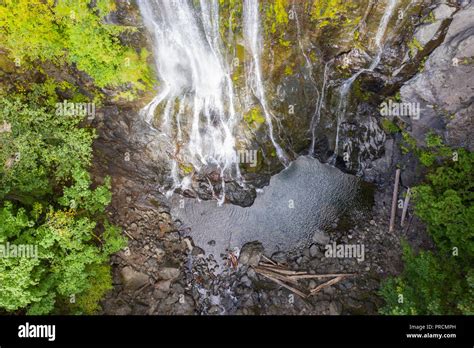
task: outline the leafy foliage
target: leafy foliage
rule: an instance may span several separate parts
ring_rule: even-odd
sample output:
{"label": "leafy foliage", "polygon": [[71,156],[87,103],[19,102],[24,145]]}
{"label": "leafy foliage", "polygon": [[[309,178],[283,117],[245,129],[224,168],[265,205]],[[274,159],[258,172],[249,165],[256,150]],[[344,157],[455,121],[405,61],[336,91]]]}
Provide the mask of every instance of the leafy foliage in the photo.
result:
{"label": "leafy foliage", "polygon": [[150,74],[146,61],[148,53],[144,50],[138,54],[133,48],[120,45],[119,35],[131,28],[103,23],[103,19],[114,7],[114,2],[110,0],[85,1],[65,0],[20,0],[14,1],[8,0],[0,3],[0,44],[9,51],[9,57],[21,66],[30,67],[35,65],[37,61],[43,62],[48,61],[58,65],[71,64],[91,76],[98,87],[111,87],[130,84],[134,90],[144,90],[150,83]]}
{"label": "leafy foliage", "polygon": [[428,230],[436,245],[436,251],[420,251],[417,255],[406,243],[404,247],[405,269],[400,276],[387,280],[382,287],[381,294],[387,304],[380,310],[383,314],[474,314],[474,203],[474,154],[461,149],[454,151],[444,146],[437,136],[428,136],[427,145],[434,159],[444,157],[444,161],[434,166],[435,160],[429,162],[433,166],[426,183],[418,186],[414,190],[415,212],[426,224]]}
{"label": "leafy foliage", "polygon": [[34,200],[51,193],[54,187],[67,181],[77,169],[83,168],[89,164],[91,159],[91,147],[93,139],[93,133],[86,129],[80,129],[76,127],[81,120],[73,117],[58,117],[52,112],[48,112],[43,108],[32,108],[16,99],[12,100],[0,97],[0,124],[7,124],[10,130],[0,134],[0,163],[4,164],[0,168],[0,200],[8,196],[24,203],[30,203]]}
{"label": "leafy foliage", "polygon": [[[87,171],[91,158],[91,147],[94,134],[90,130],[77,127],[81,119],[57,115],[51,110],[25,104],[18,100],[0,97],[0,123],[3,127],[0,133],[0,183],[0,245],[27,245],[38,248],[36,257],[0,257],[0,308],[9,311],[25,310],[29,314],[44,314],[52,312],[91,313],[98,310],[98,301],[111,286],[110,270],[107,263],[109,255],[124,247],[124,242],[119,229],[108,224],[103,211],[111,199],[109,179],[92,190],[92,181]],[[70,298],[78,298],[71,304]]]}
{"label": "leafy foliage", "polygon": [[98,90],[106,87],[119,97],[135,98],[137,92],[150,86],[151,82],[146,49],[140,50],[124,45],[121,39],[137,29],[107,23],[105,17],[115,9],[115,0],[5,0],[0,2],[0,73],[7,78],[0,82],[0,247],[26,245],[35,248],[37,255],[6,257],[3,253],[0,258],[0,310],[32,314],[62,313],[91,314],[100,310],[99,301],[112,286],[108,257],[126,245],[120,229],[110,224],[105,216],[105,208],[111,200],[110,179],[106,178],[100,185],[94,184],[88,171],[92,160],[92,143],[95,137],[94,131],[84,126],[83,117],[58,114],[55,106],[66,99],[72,103],[97,102],[104,96]]}
{"label": "leafy foliage", "polygon": [[[119,230],[109,226],[102,239],[95,235],[96,222],[74,210],[55,209],[51,207],[37,206],[35,210],[28,212],[23,208],[17,209],[8,201],[0,211],[1,221],[9,221],[8,225],[0,226],[0,243],[5,244],[8,240],[10,244],[23,245],[35,245],[38,249],[37,258],[17,257],[8,257],[0,258],[0,307],[10,311],[26,308],[28,314],[46,314],[52,311],[58,298],[68,298],[79,296],[85,303],[90,302],[89,296],[95,300],[95,306],[89,304],[84,308],[77,306],[76,311],[91,312],[90,308],[98,309],[97,302],[111,286],[109,269],[106,265],[109,254],[120,249],[123,245],[119,236]],[[94,238],[98,239],[101,245],[99,248]],[[104,277],[96,278],[99,271]],[[100,295],[89,294],[94,292]]]}

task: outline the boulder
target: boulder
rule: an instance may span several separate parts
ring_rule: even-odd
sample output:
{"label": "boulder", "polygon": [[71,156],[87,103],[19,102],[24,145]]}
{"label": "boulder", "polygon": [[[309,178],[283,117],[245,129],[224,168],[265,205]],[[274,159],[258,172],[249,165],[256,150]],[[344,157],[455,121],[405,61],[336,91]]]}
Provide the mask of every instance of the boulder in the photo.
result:
{"label": "boulder", "polygon": [[248,243],[243,246],[240,252],[239,263],[240,264],[244,265],[257,266],[259,263],[261,259],[264,249],[261,243],[256,241],[254,242]]}
{"label": "boulder", "polygon": [[149,278],[146,274],[139,272],[135,270],[129,266],[127,266],[122,269],[121,274],[122,279],[123,283],[125,289],[129,290],[134,291],[140,288],[149,282]]}
{"label": "boulder", "polygon": [[179,268],[169,267],[164,267],[158,271],[158,275],[161,279],[166,280],[171,280],[175,279],[179,276],[180,272]]}
{"label": "boulder", "polygon": [[320,245],[325,245],[329,243],[330,239],[326,232],[322,230],[319,229],[315,231],[312,238],[313,242]]}

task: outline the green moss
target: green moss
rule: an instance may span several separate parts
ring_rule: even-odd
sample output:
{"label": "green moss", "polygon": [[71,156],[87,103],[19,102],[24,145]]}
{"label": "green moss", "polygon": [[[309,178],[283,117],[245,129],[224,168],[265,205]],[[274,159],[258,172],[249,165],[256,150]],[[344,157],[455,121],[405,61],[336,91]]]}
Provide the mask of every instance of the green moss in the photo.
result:
{"label": "green moss", "polygon": [[383,130],[388,134],[392,134],[400,132],[400,128],[393,122],[387,118],[384,118],[382,121],[381,125]]}
{"label": "green moss", "polygon": [[410,57],[413,58],[414,58],[417,53],[418,52],[423,50],[423,47],[421,43],[414,37],[411,42],[408,43],[409,53]]}
{"label": "green moss", "polygon": [[250,127],[257,128],[266,121],[264,116],[263,116],[259,107],[253,107],[248,113],[244,115],[244,119]]}
{"label": "green moss", "polygon": [[179,166],[181,170],[184,175],[188,175],[192,173],[194,169],[194,168],[191,164],[187,164],[179,163]]}
{"label": "green moss", "polygon": [[428,24],[434,23],[436,20],[436,19],[434,15],[433,11],[432,10],[424,20],[423,23]]}
{"label": "green moss", "polygon": [[441,137],[439,135],[432,133],[428,133],[425,138],[426,147],[418,147],[415,139],[410,136],[407,132],[402,132],[403,142],[401,146],[403,153],[413,152],[424,166],[428,167],[432,166],[435,162],[437,158],[446,158],[452,155],[451,149],[444,144]]}
{"label": "green moss", "polygon": [[394,97],[394,99],[393,97],[394,101],[399,102],[401,102],[401,96],[400,91],[397,91],[397,92]]}
{"label": "green moss", "polygon": [[287,1],[288,0],[275,0],[274,2],[273,9],[275,16],[276,23],[279,25],[282,24],[287,24],[289,19],[288,20],[288,15],[286,11]]}
{"label": "green moss", "polygon": [[407,132],[403,131],[402,133],[403,143],[401,144],[401,148],[403,153],[406,154],[411,151],[415,151],[417,147],[416,146],[416,140],[410,136],[411,135]]}
{"label": "green moss", "polygon": [[358,41],[360,37],[360,32],[357,30],[355,30],[354,33],[354,41]]}
{"label": "green moss", "polygon": [[419,72],[423,72],[425,67],[425,64],[428,58],[428,56],[426,56],[420,61],[418,69]]}
{"label": "green moss", "polygon": [[315,0],[311,12],[311,19],[318,22],[318,27],[322,28],[329,25],[341,25],[356,24],[361,18],[351,20],[348,15],[357,4],[353,4],[352,1],[342,0]]}
{"label": "green moss", "polygon": [[428,151],[422,150],[421,152],[420,150],[419,157],[420,161],[425,167],[429,167],[432,166],[432,165],[436,159],[436,156],[432,153]]}
{"label": "green moss", "polygon": [[474,65],[474,57],[466,57],[461,59],[461,64],[464,65]]}
{"label": "green moss", "polygon": [[283,40],[281,37],[279,40],[279,44],[284,47],[289,47],[291,43],[291,41]]}
{"label": "green moss", "polygon": [[288,5],[288,0],[275,0],[269,4],[266,10],[266,19],[271,23],[273,23],[271,27],[271,33],[275,33],[278,26],[285,25],[289,23],[289,17],[286,8]]}
{"label": "green moss", "polygon": [[[220,21],[220,29],[221,37],[225,39],[227,36],[228,31],[232,31],[233,33],[237,33],[239,29],[241,21],[240,20],[242,13],[242,7],[243,1],[233,0],[219,0],[219,5],[220,17],[226,20]],[[227,46],[230,48],[232,47],[232,43],[226,42]]]}
{"label": "green moss", "polygon": [[355,97],[358,101],[369,101],[372,94],[370,92],[363,90],[360,84],[360,80],[356,80],[353,85],[352,92]]}

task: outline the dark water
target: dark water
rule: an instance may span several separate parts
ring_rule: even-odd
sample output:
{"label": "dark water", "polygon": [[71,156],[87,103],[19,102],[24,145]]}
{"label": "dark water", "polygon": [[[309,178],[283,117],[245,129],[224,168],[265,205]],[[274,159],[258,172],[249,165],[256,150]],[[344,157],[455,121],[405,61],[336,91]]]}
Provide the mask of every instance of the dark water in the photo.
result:
{"label": "dark water", "polygon": [[246,208],[226,204],[218,207],[215,201],[201,201],[175,196],[171,198],[172,215],[183,222],[183,227],[193,239],[195,244],[219,259],[219,255],[225,253],[226,249],[239,248],[245,243],[257,240],[262,243],[267,254],[279,251],[293,251],[310,244],[314,233],[319,230],[328,231],[336,221],[347,220],[349,216],[364,209],[366,201],[362,194],[362,182],[356,177],[343,173],[337,169],[310,157],[300,157],[286,169],[273,177],[270,182],[257,197],[253,205]]}

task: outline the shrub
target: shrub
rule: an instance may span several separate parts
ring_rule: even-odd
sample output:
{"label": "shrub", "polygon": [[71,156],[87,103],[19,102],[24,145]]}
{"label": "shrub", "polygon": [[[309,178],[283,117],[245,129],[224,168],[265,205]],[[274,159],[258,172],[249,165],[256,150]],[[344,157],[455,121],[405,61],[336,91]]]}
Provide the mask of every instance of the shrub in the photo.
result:
{"label": "shrub", "polygon": [[[426,224],[428,232],[432,237],[436,246],[435,251],[421,251],[417,254],[404,242],[404,255],[405,269],[400,276],[386,280],[383,284],[380,292],[386,303],[380,312],[386,314],[474,314],[474,195],[474,154],[459,148],[455,153],[454,160],[449,156],[432,168],[425,183],[414,188],[415,214]],[[453,151],[442,145],[439,139],[433,137],[427,141],[428,147],[436,148],[435,155],[452,153]]]}

